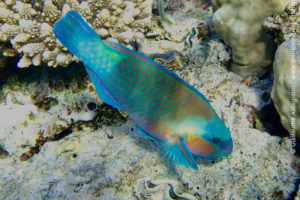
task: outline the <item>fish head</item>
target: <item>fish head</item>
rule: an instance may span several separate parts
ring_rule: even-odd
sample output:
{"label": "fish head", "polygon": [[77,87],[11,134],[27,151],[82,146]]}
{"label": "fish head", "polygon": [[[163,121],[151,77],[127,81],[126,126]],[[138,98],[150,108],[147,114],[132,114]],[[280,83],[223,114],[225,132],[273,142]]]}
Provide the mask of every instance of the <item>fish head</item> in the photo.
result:
{"label": "fish head", "polygon": [[228,157],[232,151],[233,147],[233,142],[229,131],[220,118],[211,122],[207,123],[203,133],[193,132],[187,133],[186,136],[185,143],[190,152],[195,156],[205,159],[215,161],[221,160],[225,157]]}

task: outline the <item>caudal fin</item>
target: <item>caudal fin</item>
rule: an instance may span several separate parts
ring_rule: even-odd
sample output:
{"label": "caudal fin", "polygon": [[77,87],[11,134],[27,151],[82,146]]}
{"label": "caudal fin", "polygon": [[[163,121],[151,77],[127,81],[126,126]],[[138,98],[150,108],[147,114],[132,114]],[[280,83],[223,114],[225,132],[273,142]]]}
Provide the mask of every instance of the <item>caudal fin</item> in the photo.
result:
{"label": "caudal fin", "polygon": [[182,138],[180,138],[177,144],[173,144],[173,145],[168,144],[168,141],[163,141],[162,144],[162,150],[166,157],[166,159],[172,163],[185,166],[185,167],[192,168],[196,170],[198,170],[198,168],[193,156],[184,143]]}
{"label": "caudal fin", "polygon": [[79,14],[71,10],[63,17],[54,24],[53,32],[58,40],[73,54],[79,58],[83,63],[88,64],[91,59],[95,56],[97,56],[93,54],[100,52],[96,50],[98,50],[105,46],[97,34],[84,20]]}

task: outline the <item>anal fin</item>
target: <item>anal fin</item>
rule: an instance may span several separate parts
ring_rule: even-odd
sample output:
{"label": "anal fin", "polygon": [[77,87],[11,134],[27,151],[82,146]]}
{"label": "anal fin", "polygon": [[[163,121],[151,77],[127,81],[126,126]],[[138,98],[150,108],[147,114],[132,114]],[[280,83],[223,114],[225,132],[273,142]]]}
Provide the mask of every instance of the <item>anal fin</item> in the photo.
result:
{"label": "anal fin", "polygon": [[147,133],[138,126],[136,125],[137,132],[146,137],[154,141],[158,142],[162,146],[163,154],[164,152],[166,159],[171,162],[169,163],[175,164],[182,165],[188,168],[192,168],[198,171],[198,167],[196,162],[192,154],[187,147],[184,142],[184,138],[177,138],[178,142],[175,144],[170,144],[169,145],[168,140],[164,141],[161,141],[153,137],[149,134]]}
{"label": "anal fin", "polygon": [[153,140],[154,141],[158,142],[160,141],[156,139],[144,131],[139,127],[136,125],[137,132],[146,137],[149,139]]}

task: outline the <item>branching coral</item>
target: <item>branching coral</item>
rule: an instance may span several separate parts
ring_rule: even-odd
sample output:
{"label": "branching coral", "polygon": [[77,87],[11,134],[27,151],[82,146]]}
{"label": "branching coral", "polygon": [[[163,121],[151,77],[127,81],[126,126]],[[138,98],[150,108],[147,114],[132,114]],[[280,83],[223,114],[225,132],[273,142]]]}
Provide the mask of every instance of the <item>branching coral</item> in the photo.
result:
{"label": "branching coral", "polygon": [[71,62],[76,60],[62,45],[57,42],[51,28],[55,22],[70,9],[72,9],[81,14],[102,38],[112,38],[128,46],[130,41],[136,41],[144,37],[144,34],[147,30],[152,15],[151,0],[142,1],[142,0],[127,1],[119,0],[105,0],[101,1],[95,0],[56,0],[34,1],[28,1],[22,0],[18,1],[12,0],[0,0],[0,41],[5,42],[11,42],[13,48],[23,55],[18,64],[19,67],[27,67],[32,64],[37,66],[44,62],[51,66],[55,67],[58,65],[66,66]]}
{"label": "branching coral", "polygon": [[243,76],[247,76],[250,74],[256,74],[261,75],[268,70],[272,63],[276,46],[272,38],[267,34],[262,25],[265,19],[273,14],[282,12],[289,2],[284,0],[243,0],[239,1],[231,0],[213,0],[212,3],[216,11],[213,16],[213,22],[217,30],[217,31],[224,40],[224,42],[232,48],[233,55],[232,70],[237,73]]}

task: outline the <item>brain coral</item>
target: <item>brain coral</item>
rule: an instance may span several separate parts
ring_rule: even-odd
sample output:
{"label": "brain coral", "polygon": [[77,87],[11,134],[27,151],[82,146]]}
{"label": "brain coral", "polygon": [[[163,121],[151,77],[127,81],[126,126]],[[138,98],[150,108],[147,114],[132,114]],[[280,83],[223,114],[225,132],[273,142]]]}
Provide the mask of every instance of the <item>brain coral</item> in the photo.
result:
{"label": "brain coral", "polygon": [[213,16],[213,22],[217,31],[223,39],[225,43],[231,47],[233,55],[232,69],[234,72],[243,76],[247,76],[250,74],[256,74],[261,75],[268,70],[268,68],[272,63],[276,46],[273,40],[263,29],[262,24],[267,17],[276,13],[282,12],[289,2],[285,0],[243,0],[239,1],[233,0],[211,0],[216,11]]}
{"label": "brain coral", "polygon": [[55,67],[58,65],[67,66],[71,61],[76,60],[55,38],[52,32],[52,27],[55,22],[69,10],[72,9],[81,14],[96,31],[101,38],[105,38],[115,40],[128,46],[130,41],[136,41],[142,38],[147,30],[152,14],[152,0],[135,0],[131,1],[117,0],[56,0],[34,1],[22,0],[18,1],[14,0],[0,0],[0,42],[10,42],[14,49],[23,55],[18,64],[19,67],[27,67],[32,64],[37,66],[44,62],[51,66]]}

